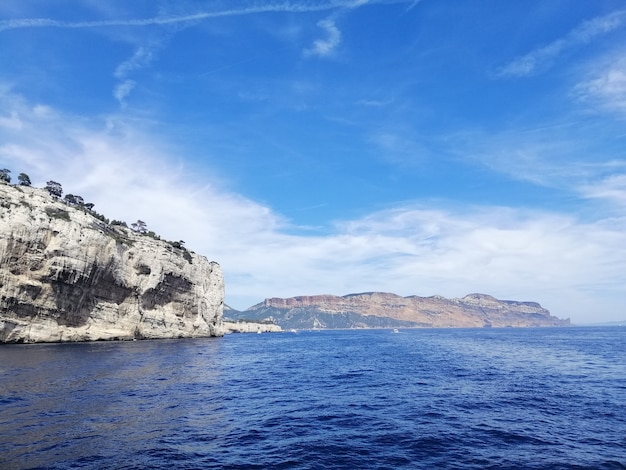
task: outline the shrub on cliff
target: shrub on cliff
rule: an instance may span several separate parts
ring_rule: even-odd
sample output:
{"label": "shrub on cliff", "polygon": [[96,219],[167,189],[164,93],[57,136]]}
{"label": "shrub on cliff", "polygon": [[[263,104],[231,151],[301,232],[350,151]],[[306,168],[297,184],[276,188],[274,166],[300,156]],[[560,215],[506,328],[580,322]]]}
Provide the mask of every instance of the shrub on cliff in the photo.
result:
{"label": "shrub on cliff", "polygon": [[51,218],[59,219],[69,221],[71,220],[69,215],[68,212],[62,209],[58,209],[50,207],[46,207],[45,211],[47,215]]}
{"label": "shrub on cliff", "polygon": [[79,199],[77,198],[83,199],[79,196],[76,196],[72,194],[66,194],[64,197],[64,202],[65,202],[70,205],[75,205],[79,204]]}

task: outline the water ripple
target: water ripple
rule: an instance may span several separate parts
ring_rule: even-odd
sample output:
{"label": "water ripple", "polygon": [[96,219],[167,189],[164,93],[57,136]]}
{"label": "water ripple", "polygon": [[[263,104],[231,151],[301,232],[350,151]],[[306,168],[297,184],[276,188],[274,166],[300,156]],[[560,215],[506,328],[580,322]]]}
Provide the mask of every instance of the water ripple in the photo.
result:
{"label": "water ripple", "polygon": [[336,331],[296,334],[234,335],[221,339],[61,345],[17,345],[0,347],[0,468],[17,469],[114,468],[239,469],[400,468],[487,469],[491,468],[626,469],[626,393],[624,329],[571,328],[531,330],[414,330],[396,336],[387,331]]}

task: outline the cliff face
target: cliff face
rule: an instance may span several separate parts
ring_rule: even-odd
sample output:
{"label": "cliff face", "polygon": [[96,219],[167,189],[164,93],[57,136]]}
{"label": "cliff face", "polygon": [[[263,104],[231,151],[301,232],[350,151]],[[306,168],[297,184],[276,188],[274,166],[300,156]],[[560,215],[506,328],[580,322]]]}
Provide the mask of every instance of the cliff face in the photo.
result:
{"label": "cliff face", "polygon": [[487,295],[479,294],[472,294],[459,299],[447,299],[439,296],[427,297],[410,296],[402,297],[394,294],[373,292],[375,293],[350,294],[342,297],[326,295],[268,299],[236,315],[228,314],[237,318],[246,318],[259,321],[271,319],[283,328],[349,328],[430,327],[522,327],[569,325],[569,320],[562,320],[550,315],[549,311],[534,302],[523,302],[499,300]]}
{"label": "cliff face", "polygon": [[223,276],[219,265],[184,249],[176,248],[169,243],[136,233],[122,226],[105,224],[89,213],[55,199],[43,190],[27,187],[13,187],[0,183],[0,342],[44,342],[215,336],[223,334],[222,317],[224,294]]}

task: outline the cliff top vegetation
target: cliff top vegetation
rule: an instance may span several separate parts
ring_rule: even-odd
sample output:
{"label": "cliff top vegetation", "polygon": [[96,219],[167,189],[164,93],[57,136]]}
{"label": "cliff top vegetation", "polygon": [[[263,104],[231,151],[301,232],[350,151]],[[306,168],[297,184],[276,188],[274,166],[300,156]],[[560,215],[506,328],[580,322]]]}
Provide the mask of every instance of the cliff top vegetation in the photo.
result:
{"label": "cliff top vegetation", "polygon": [[[116,226],[128,228],[138,234],[147,236],[157,240],[161,240],[182,251],[183,256],[190,264],[192,260],[190,253],[187,249],[183,240],[175,241],[164,240],[152,230],[148,230],[148,227],[145,221],[141,220],[131,223],[130,228],[125,221],[110,219],[94,210],[95,203],[85,202],[84,198],[78,195],[68,193],[63,196],[63,188],[61,183],[51,180],[50,179],[42,189],[49,193],[52,197],[64,203],[70,207],[77,209],[89,214],[107,226]],[[8,185],[11,185],[11,170],[5,168],[0,170],[0,183]],[[45,210],[49,217],[69,219],[66,211],[61,211],[49,208]],[[32,187],[30,177],[25,173],[18,174],[18,184],[13,186],[21,186]]]}

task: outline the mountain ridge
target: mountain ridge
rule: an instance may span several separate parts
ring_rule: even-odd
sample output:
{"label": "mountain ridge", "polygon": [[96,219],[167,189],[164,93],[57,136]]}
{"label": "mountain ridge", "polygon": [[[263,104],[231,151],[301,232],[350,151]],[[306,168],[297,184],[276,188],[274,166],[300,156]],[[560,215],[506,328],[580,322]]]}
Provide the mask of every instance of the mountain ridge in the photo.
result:
{"label": "mountain ridge", "polygon": [[365,292],[348,294],[343,296],[327,295],[298,296],[287,298],[269,298],[243,311],[225,308],[225,316],[234,319],[247,319],[257,321],[273,321],[284,329],[289,328],[340,328],[455,327],[521,327],[568,326],[571,322],[553,316],[537,302],[530,301],[500,300],[490,295],[477,293],[469,294],[464,297],[448,299],[437,295],[426,297],[414,295],[403,297],[396,294],[384,292]]}

